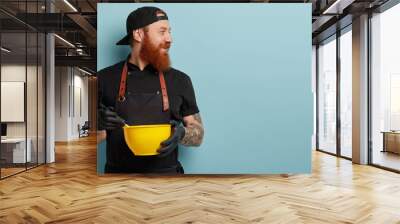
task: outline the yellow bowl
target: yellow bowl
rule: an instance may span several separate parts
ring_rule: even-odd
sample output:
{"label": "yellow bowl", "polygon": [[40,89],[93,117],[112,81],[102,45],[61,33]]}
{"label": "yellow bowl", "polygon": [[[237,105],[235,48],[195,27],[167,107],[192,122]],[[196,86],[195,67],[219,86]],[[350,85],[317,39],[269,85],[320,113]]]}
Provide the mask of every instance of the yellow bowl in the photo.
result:
{"label": "yellow bowl", "polygon": [[136,125],[132,126],[126,125],[123,128],[124,132],[124,136],[126,143],[132,152],[137,156],[144,156],[157,155],[158,153],[157,151],[160,147],[160,143],[169,138],[171,134],[171,124],[157,124],[155,125]]}

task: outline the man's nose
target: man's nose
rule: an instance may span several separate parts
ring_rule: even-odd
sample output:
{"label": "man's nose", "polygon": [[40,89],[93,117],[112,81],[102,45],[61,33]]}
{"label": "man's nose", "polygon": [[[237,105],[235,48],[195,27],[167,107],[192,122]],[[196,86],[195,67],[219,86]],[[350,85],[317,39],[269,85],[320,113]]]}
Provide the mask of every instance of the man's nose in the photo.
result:
{"label": "man's nose", "polygon": [[168,43],[172,43],[172,37],[170,33],[168,33],[167,32],[165,41]]}

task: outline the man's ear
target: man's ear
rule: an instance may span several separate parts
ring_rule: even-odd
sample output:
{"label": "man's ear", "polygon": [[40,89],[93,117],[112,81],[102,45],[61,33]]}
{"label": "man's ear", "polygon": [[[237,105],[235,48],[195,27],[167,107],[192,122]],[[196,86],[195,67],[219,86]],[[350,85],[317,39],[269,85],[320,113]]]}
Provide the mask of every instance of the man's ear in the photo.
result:
{"label": "man's ear", "polygon": [[143,30],[139,29],[131,31],[133,32],[133,40],[138,42],[142,42],[143,38],[144,35]]}

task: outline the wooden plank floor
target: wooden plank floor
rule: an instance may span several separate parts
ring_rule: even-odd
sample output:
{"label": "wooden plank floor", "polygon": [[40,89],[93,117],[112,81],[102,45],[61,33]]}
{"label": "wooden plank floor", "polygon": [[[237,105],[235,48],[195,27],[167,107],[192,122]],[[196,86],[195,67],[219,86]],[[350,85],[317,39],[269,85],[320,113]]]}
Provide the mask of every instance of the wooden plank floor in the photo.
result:
{"label": "wooden plank floor", "polygon": [[26,170],[25,167],[21,168],[23,167],[19,167],[13,168],[15,167],[9,168],[3,168],[5,167],[1,168],[1,176],[2,178],[5,177],[15,174],[19,172],[25,171]]}
{"label": "wooden plank floor", "polygon": [[190,175],[180,177],[165,176],[121,175],[96,176],[96,137],[90,137],[67,144],[56,144],[56,163],[39,167],[24,173],[0,181],[0,223],[154,223],[332,223],[400,223],[400,175],[368,166],[353,165],[351,162],[318,152],[313,152],[313,174],[301,175]]}

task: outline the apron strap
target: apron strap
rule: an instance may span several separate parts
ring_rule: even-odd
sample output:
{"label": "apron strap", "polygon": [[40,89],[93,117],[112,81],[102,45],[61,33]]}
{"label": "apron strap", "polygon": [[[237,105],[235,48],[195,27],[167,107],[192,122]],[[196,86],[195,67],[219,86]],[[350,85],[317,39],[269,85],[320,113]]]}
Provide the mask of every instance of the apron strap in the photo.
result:
{"label": "apron strap", "polygon": [[[128,69],[127,64],[125,61],[123,68],[120,81],[119,90],[118,101],[121,102],[125,101],[126,97],[125,99],[126,85],[127,71]],[[159,77],[162,95],[163,107],[163,111],[168,111],[169,109],[169,103],[167,90],[165,81],[164,74],[163,72],[159,72]]]}
{"label": "apron strap", "polygon": [[119,88],[119,95],[117,100],[120,102],[126,101],[125,100],[126,83],[127,71],[127,64],[125,61],[122,72],[121,77]]}
{"label": "apron strap", "polygon": [[163,101],[163,111],[168,111],[169,109],[168,93],[167,92],[165,81],[163,72],[159,72],[159,76],[161,88]]}

